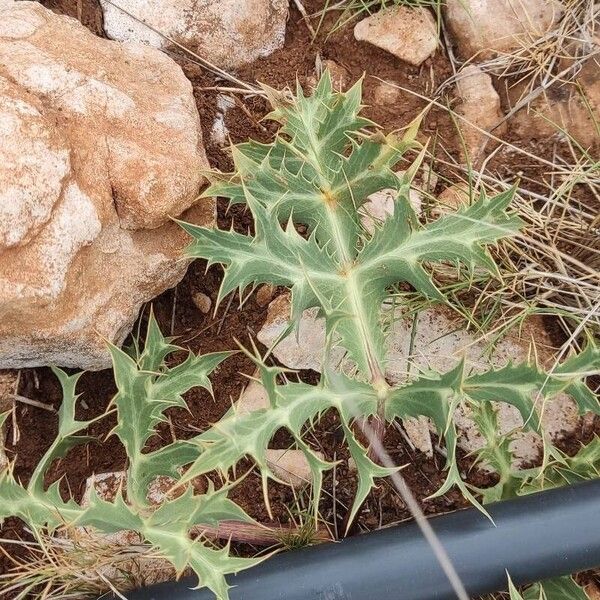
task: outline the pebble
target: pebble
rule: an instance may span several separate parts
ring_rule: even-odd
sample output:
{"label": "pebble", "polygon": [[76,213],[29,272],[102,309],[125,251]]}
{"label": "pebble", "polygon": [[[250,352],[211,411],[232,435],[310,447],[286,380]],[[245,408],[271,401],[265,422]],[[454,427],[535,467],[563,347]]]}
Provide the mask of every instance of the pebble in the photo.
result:
{"label": "pebble", "polygon": [[206,314],[210,312],[212,305],[212,301],[210,297],[205,294],[201,292],[197,292],[193,294],[192,299],[195,306],[204,314]]}

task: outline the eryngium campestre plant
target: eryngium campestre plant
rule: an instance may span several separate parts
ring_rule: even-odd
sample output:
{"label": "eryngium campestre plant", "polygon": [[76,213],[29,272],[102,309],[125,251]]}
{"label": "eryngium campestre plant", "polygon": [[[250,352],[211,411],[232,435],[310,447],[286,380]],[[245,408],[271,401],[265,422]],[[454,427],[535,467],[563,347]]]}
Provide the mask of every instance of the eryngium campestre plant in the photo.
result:
{"label": "eryngium campestre plant", "polygon": [[[253,565],[257,561],[231,556],[228,547],[218,548],[190,534],[195,525],[215,525],[224,520],[250,521],[249,517],[226,496],[232,484],[198,495],[188,483],[197,476],[218,470],[228,481],[238,462],[248,456],[256,462],[265,486],[273,475],[265,455],[270,440],[281,427],[289,431],[306,457],[313,475],[314,506],[317,511],[324,471],[334,466],[315,453],[304,439],[305,430],[329,410],[339,413],[348,450],[356,463],[359,481],[355,502],[347,518],[350,523],[377,479],[391,472],[373,462],[353,430],[355,419],[376,418],[384,422],[423,415],[432,420],[446,446],[448,475],[439,495],[455,484],[474,502],[471,490],[461,479],[456,459],[456,433],[452,414],[461,403],[489,409],[491,401],[503,401],[518,407],[527,427],[541,431],[535,404],[564,391],[575,400],[581,413],[600,410],[597,399],[585,385],[585,377],[600,368],[600,352],[593,344],[546,374],[534,364],[511,365],[481,374],[472,374],[463,363],[448,373],[426,373],[404,385],[391,385],[386,378],[387,346],[382,307],[396,284],[407,283],[424,296],[444,301],[427,268],[435,261],[456,262],[471,270],[497,272],[486,247],[519,230],[519,219],[507,212],[511,191],[492,198],[482,195],[476,203],[422,227],[408,202],[408,193],[419,159],[399,178],[392,170],[409,149],[416,148],[414,124],[404,137],[383,134],[369,121],[360,116],[360,83],[345,94],[333,92],[329,75],[325,73],[312,97],[305,98],[300,88],[292,101],[268,89],[275,108],[270,116],[283,125],[272,144],[247,143],[234,147],[235,174],[213,174],[213,185],[205,192],[247,204],[255,220],[255,236],[184,225],[194,239],[188,254],[226,267],[218,302],[228,294],[264,282],[287,286],[292,292],[293,324],[306,308],[317,307],[326,320],[328,339],[323,365],[333,345],[344,347],[353,368],[344,372],[326,369],[318,385],[288,382],[283,371],[254,356],[271,406],[248,413],[232,408],[217,424],[190,440],[174,442],[158,450],[144,451],[168,408],[185,408],[184,393],[195,386],[211,389],[208,376],[229,354],[189,355],[183,363],[171,368],[164,361],[178,348],[165,338],[151,317],[143,351],[136,345],[131,354],[112,348],[117,393],[112,403],[119,419],[114,431],[125,447],[129,462],[126,490],[109,503],[93,493],[86,508],[60,494],[58,483],[46,488],[43,478],[54,459],[64,456],[72,446],[90,441],[85,432],[90,422],[75,419],[77,376],[55,371],[64,389],[57,437],[40,462],[27,486],[16,480],[11,464],[0,476],[0,520],[14,515],[25,521],[34,533],[75,526],[94,527],[105,533],[134,529],[180,572],[189,566],[220,600],[228,598],[225,576]],[[361,222],[357,212],[370,193],[389,187],[397,191],[393,216],[370,233]],[[174,478],[181,495],[156,508],[147,499],[148,485],[161,474]],[[552,464],[556,478],[586,470],[576,461],[561,468],[563,458],[554,452]],[[484,458],[492,463],[507,457],[504,446],[495,454],[491,435]],[[508,470],[505,480],[492,494],[507,495],[517,489]],[[493,417],[487,411],[476,413],[481,427],[493,425]],[[294,224],[309,226],[308,237],[299,236]]]}
{"label": "eryngium campestre plant", "polygon": [[[273,143],[263,144],[252,141],[232,147],[235,173],[214,173],[206,194],[228,198],[232,203],[245,203],[254,217],[255,235],[250,235],[183,224],[193,238],[188,255],[223,265],[225,270],[218,301],[236,290],[242,293],[264,282],[290,288],[292,300],[291,324],[297,324],[304,310],[317,306],[326,323],[327,341],[323,365],[328,365],[327,356],[333,346],[342,346],[355,369],[349,374],[325,368],[318,386],[287,382],[278,370],[257,358],[263,384],[269,394],[270,408],[243,415],[232,410],[213,429],[196,439],[198,457],[187,472],[187,479],[216,469],[226,474],[244,457],[254,458],[265,483],[273,477],[264,455],[269,441],[279,428],[287,429],[307,458],[312,471],[315,508],[321,492],[323,472],[333,464],[322,461],[303,439],[303,431],[326,411],[335,409],[340,417],[348,449],[357,466],[359,482],[349,524],[377,479],[390,473],[374,462],[353,432],[353,423],[358,417],[388,421],[423,415],[431,419],[446,446],[448,475],[438,495],[457,485],[472,502],[477,501],[461,477],[456,460],[456,432],[452,414],[460,403],[477,406],[499,400],[517,406],[527,427],[541,432],[536,405],[564,391],[574,399],[581,413],[592,411],[600,413],[598,400],[583,382],[586,375],[600,367],[600,351],[591,343],[581,354],[572,357],[549,373],[544,373],[534,364],[513,364],[481,374],[471,374],[464,364],[447,373],[426,373],[406,385],[393,386],[386,379],[387,346],[382,307],[397,284],[408,284],[426,297],[446,302],[427,269],[432,262],[457,263],[467,273],[477,270],[495,274],[498,270],[487,248],[500,239],[518,233],[521,221],[507,210],[514,192],[510,190],[492,198],[483,195],[471,205],[422,227],[408,200],[410,185],[422,155],[400,176],[392,170],[409,151],[418,147],[414,122],[403,136],[383,134],[372,122],[361,116],[361,82],[345,93],[334,92],[329,74],[325,72],[312,96],[306,98],[300,86],[292,99],[265,87],[274,109],[268,117],[282,125]],[[361,221],[359,211],[369,195],[388,187],[396,191],[393,215],[370,232]],[[309,228],[306,237],[298,234],[297,224]]]}

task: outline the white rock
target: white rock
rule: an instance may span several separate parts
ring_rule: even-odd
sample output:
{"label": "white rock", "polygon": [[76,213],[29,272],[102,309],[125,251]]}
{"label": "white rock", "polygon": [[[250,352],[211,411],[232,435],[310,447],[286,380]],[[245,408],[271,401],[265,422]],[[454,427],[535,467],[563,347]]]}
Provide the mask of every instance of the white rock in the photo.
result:
{"label": "white rock", "polygon": [[[99,554],[98,549],[104,546],[114,555],[114,560],[99,566],[90,567],[82,573],[88,580],[100,583],[108,581],[121,591],[125,591],[173,580],[177,574],[167,559],[156,557],[149,546],[144,544],[141,536],[134,531],[124,530],[113,533],[103,533],[92,527],[72,527],[61,533],[81,548],[89,547],[91,552]],[[118,494],[122,493],[125,488],[126,472],[117,471],[93,475],[87,479],[83,497],[81,503],[83,507],[88,506],[92,492],[96,493],[100,499],[106,502],[113,502]],[[159,501],[164,502],[168,498],[162,497]]]}
{"label": "white rock", "polygon": [[235,106],[235,101],[229,96],[220,93],[217,97],[217,107],[218,111],[215,116],[211,130],[211,138],[213,142],[222,147],[228,145],[229,135],[229,131],[225,122],[225,118],[228,111]]}
{"label": "white rock", "polygon": [[266,390],[259,380],[253,379],[245,388],[236,404],[236,411],[240,416],[249,414],[254,411],[264,409],[270,406],[268,395]]}
{"label": "white rock", "polygon": [[[585,60],[575,78],[576,86],[551,86],[544,94],[540,94],[530,105],[523,108],[511,119],[511,130],[520,137],[527,140],[544,140],[552,137],[561,141],[573,139],[586,149],[600,147],[600,139],[597,130],[597,125],[600,121],[600,63],[597,54]],[[595,34],[593,47],[596,52],[600,51],[600,34]],[[567,67],[566,60],[562,60],[559,67],[561,71]]]}
{"label": "white rock", "polygon": [[[466,331],[466,324],[447,308],[437,307],[419,312],[414,335],[414,355],[410,355],[413,318],[395,318],[388,340],[389,348],[386,376],[393,384],[401,384],[418,375],[420,371],[431,369],[440,372],[450,371],[463,357],[474,373],[488,370],[490,363],[497,369],[511,361],[518,362],[527,360],[533,340],[542,363],[548,364],[552,357],[551,346],[541,320],[533,318],[526,323],[520,336],[516,332],[500,340],[489,357],[487,344]],[[315,312],[306,311],[302,317],[297,340],[290,335],[273,349],[274,356],[289,368],[311,368],[320,371],[325,340],[325,324],[323,319],[318,319]],[[539,408],[546,432],[552,437],[574,430],[579,421],[576,408],[572,400],[563,393]],[[276,311],[270,313],[258,336],[262,343],[272,343],[286,328],[289,317],[289,297],[280,295]],[[459,411],[455,420],[460,432],[459,444],[468,452],[480,447],[482,442],[472,422],[464,412]],[[537,459],[541,441],[535,433],[528,432],[519,435],[514,444],[515,455],[521,462]],[[515,408],[505,403],[498,403],[500,430],[505,433],[522,424],[521,416]],[[431,443],[422,423],[412,421],[407,428],[413,444],[423,452],[431,453]],[[335,348],[337,364],[344,360],[340,354],[341,348]]]}
{"label": "white rock", "polygon": [[453,184],[443,190],[438,197],[436,205],[431,212],[432,217],[437,218],[442,215],[457,211],[462,207],[468,206],[470,202],[471,196],[468,185],[464,184]]}
{"label": "white rock", "polygon": [[478,59],[487,58],[496,53],[503,53],[518,49],[524,44],[530,44],[540,38],[560,20],[564,10],[562,4],[557,0],[446,0],[444,7],[446,21],[455,38],[461,55],[466,59],[478,54]]}
{"label": "white rock", "polygon": [[402,92],[395,83],[387,81],[381,81],[377,83],[373,93],[373,106],[392,106],[397,104],[401,99]]}
{"label": "white rock", "polygon": [[270,284],[264,284],[260,286],[256,292],[256,302],[259,307],[264,307],[268,305],[272,299],[276,289],[276,287]]}
{"label": "white rock", "polygon": [[[301,488],[312,480],[310,467],[304,453],[300,450],[266,449],[267,464],[275,476],[295,489]],[[266,409],[270,406],[268,395],[262,384],[257,380],[252,380],[244,390],[235,406],[236,413],[241,416],[246,415],[256,410]],[[317,451],[318,456],[323,460],[323,455]]]}
{"label": "white rock", "polygon": [[354,35],[357,40],[370,43],[387,51],[411,65],[418,66],[434,53],[438,44],[437,26],[432,13],[424,7],[411,8],[400,4],[382,9],[357,23],[354,29]]}
{"label": "white rock", "polygon": [[477,164],[486,152],[492,151],[496,144],[485,132],[491,132],[494,127],[493,136],[501,136],[506,130],[506,124],[496,127],[500,122],[503,116],[500,98],[493,85],[491,77],[476,65],[468,65],[459,72],[457,80],[457,92],[462,102],[457,112],[466,120],[458,120],[466,149],[468,161],[472,164]]}
{"label": "white rock", "polygon": [[[323,319],[316,319],[317,309],[311,309],[304,312],[297,334],[293,333],[282,340],[275,346],[274,353],[277,358],[285,357],[285,364],[291,368],[298,369],[310,369],[321,372],[322,362],[322,354],[321,350],[325,343],[325,325]],[[257,335],[260,342],[270,348],[278,339],[288,326],[290,310],[290,300],[288,294],[283,294],[275,299],[269,306],[267,320]],[[343,358],[344,352],[342,348],[335,348],[332,353],[331,360],[333,365],[338,365]]]}
{"label": "white rock", "polygon": [[[372,235],[375,230],[375,226],[380,224],[393,214],[395,201],[397,195],[397,191],[391,188],[385,188],[368,196],[364,204],[360,207],[358,211],[362,225]],[[409,201],[413,209],[417,215],[421,215],[423,206],[423,193],[421,187],[423,182],[414,181],[409,191]],[[403,171],[399,171],[395,174],[400,178],[406,173]]]}
{"label": "white rock", "polygon": [[182,279],[188,263],[178,260],[189,238],[169,218],[179,216],[205,224],[214,223],[214,203],[209,201],[193,207],[205,180],[201,173],[208,165],[202,143],[200,122],[190,84],[179,67],[163,53],[137,44],[125,45],[96,37],[74,19],[57,15],[36,2],[22,1],[3,7],[0,23],[0,368],[19,368],[52,364],[69,367],[99,369],[111,366],[106,340],[120,345],[131,329],[142,305]]}
{"label": "white rock", "polygon": [[104,26],[106,34],[112,39],[145,43],[157,48],[172,48],[180,44],[221,68],[235,68],[271,53],[283,45],[288,11],[288,0],[110,0],[100,0],[104,15]]}

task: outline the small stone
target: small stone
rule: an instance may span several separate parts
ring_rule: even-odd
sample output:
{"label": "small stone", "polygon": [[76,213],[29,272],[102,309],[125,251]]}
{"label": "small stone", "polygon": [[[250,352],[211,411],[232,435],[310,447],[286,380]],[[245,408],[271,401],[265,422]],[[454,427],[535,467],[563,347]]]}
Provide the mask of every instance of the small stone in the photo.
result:
{"label": "small stone", "polygon": [[204,314],[206,314],[210,312],[212,306],[212,302],[211,298],[207,295],[201,292],[197,292],[192,295],[192,300],[195,306]]}
{"label": "small stone", "polygon": [[354,35],[358,41],[365,41],[385,50],[411,65],[418,66],[434,53],[438,44],[437,26],[432,13],[424,7],[413,8],[401,5],[387,7],[362,20],[355,26]]}
{"label": "small stone", "polygon": [[[576,85],[570,86],[551,86],[544,94],[540,94],[530,105],[521,109],[511,120],[511,131],[523,139],[532,140],[544,140],[552,137],[562,141],[573,139],[586,149],[600,147],[600,139],[597,132],[597,124],[600,120],[600,79],[598,75],[600,68],[597,54],[587,59],[582,65],[575,79]],[[600,33],[594,37],[594,49],[600,52]],[[559,70],[563,70],[563,61],[560,62]]]}
{"label": "small stone", "polygon": [[378,83],[373,92],[373,104],[376,106],[394,106],[399,102],[401,95],[401,90],[395,85],[390,82],[383,81]]}
{"label": "small stone", "polygon": [[264,284],[257,289],[256,296],[256,302],[259,307],[264,307],[268,305],[271,301],[275,292],[276,288],[273,284]]}
{"label": "small stone", "polygon": [[236,404],[236,410],[239,415],[245,415],[257,410],[268,408],[270,405],[267,392],[263,385],[257,380],[252,379],[250,382],[241,394],[240,398]]}
{"label": "small stone", "polygon": [[438,218],[442,215],[457,211],[462,207],[469,205],[471,197],[469,190],[468,185],[464,184],[453,184],[445,189],[438,197],[436,206],[431,211],[431,216],[434,218]]}
{"label": "small stone", "polygon": [[344,91],[348,88],[350,81],[350,76],[347,70],[336,62],[329,59],[323,60],[323,70],[328,70],[330,73],[334,89],[338,91]]}
{"label": "small stone", "polygon": [[351,473],[356,473],[357,471],[357,465],[355,459],[351,457],[349,457],[347,463],[348,467],[348,471]]}
{"label": "small stone", "polygon": [[538,40],[558,22],[563,14],[564,8],[559,0],[446,0],[444,7],[445,20],[455,38],[460,54],[467,59],[477,55],[478,60],[485,59],[498,54],[508,53]]}
{"label": "small stone", "polygon": [[[105,562],[98,568],[89,568],[82,574],[90,581],[109,581],[120,590],[124,591],[172,580],[176,575],[175,570],[167,559],[151,556],[143,544],[140,534],[130,530],[122,530],[111,533],[104,533],[91,526],[81,527],[70,527],[61,534],[67,536],[81,548],[90,547],[90,551],[105,546],[115,553],[115,563]],[[118,495],[124,491],[127,477],[125,470],[94,475],[88,478],[81,503],[83,507],[88,507],[92,492],[96,493],[100,499],[106,502],[113,502]],[[169,499],[165,496],[162,501]],[[139,547],[139,554],[135,551]],[[125,553],[120,556],[120,551]]]}
{"label": "small stone", "polygon": [[[298,327],[298,338],[295,334],[289,335],[274,346],[273,351],[274,356],[288,367],[295,369],[308,369],[321,371],[323,356],[322,350],[324,346],[326,337],[324,320],[315,318],[319,309],[313,308],[304,311]],[[290,295],[286,293],[279,296],[270,303],[265,323],[257,335],[259,341],[270,349],[279,340],[284,330],[288,327],[291,311]],[[333,349],[330,358],[332,366],[338,365],[343,358],[345,353],[343,348],[338,347]]]}
{"label": "small stone", "polygon": [[328,70],[330,74],[334,90],[341,92],[343,92],[349,87],[350,81],[350,74],[345,68],[334,61],[329,59],[326,59],[321,62],[320,67],[316,67],[314,73],[307,78],[307,85],[308,89],[314,90],[318,84],[320,72],[321,73]]}
{"label": "small stone", "polygon": [[[374,233],[376,225],[383,223],[387,218],[393,214],[397,195],[397,191],[390,188],[386,188],[368,196],[366,202],[360,207],[359,212],[362,225],[370,234]],[[414,186],[409,192],[409,201],[416,214],[420,215],[422,211],[423,195],[421,191]]]}
{"label": "small stone", "polygon": [[466,159],[472,164],[477,164],[483,156],[485,150],[489,151],[496,145],[495,141],[489,136],[485,134],[485,131],[491,132],[494,128],[493,135],[499,136],[506,131],[506,123],[496,127],[504,116],[502,111],[500,98],[493,85],[491,77],[476,65],[468,65],[460,71],[457,80],[457,92],[462,101],[458,111],[465,119],[459,122],[467,154]]}
{"label": "small stone", "polygon": [[417,450],[422,452],[429,457],[433,457],[433,447],[430,430],[429,421],[427,417],[421,416],[417,418],[406,418],[402,420],[402,424],[406,433],[408,438]]}
{"label": "small stone", "polygon": [[[266,451],[267,463],[275,476],[295,489],[300,489],[312,481],[312,476],[309,464],[302,450],[278,450],[270,449]],[[316,452],[320,459],[323,459],[323,454]]]}

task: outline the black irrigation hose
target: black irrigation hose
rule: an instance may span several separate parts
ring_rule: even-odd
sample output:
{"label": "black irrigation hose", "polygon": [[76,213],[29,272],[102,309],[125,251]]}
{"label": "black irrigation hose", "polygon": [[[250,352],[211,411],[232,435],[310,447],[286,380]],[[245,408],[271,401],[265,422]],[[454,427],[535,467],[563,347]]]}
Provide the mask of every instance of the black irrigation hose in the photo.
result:
{"label": "black irrigation hose", "polygon": [[[432,518],[430,522],[445,548],[468,592],[473,596],[506,589],[508,571],[516,585],[524,584],[600,566],[600,480],[552,490],[486,506],[497,527],[474,508]],[[455,600],[449,583],[416,525],[412,523],[346,539],[342,541],[280,554],[256,567],[229,578],[231,600]],[[128,596],[129,600],[208,600],[215,597],[206,590],[190,590],[191,580],[169,583],[138,591]]]}

